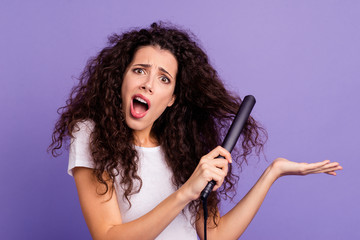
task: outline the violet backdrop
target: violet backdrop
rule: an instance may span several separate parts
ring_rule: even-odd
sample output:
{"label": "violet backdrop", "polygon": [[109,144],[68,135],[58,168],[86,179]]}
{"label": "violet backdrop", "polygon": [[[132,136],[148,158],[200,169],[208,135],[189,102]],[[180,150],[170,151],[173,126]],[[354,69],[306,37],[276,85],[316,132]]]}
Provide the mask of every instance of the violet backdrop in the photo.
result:
{"label": "violet backdrop", "polygon": [[[2,0],[0,4],[0,77],[1,81],[0,94],[1,121],[0,130],[0,185],[0,239],[91,239],[82,215],[73,179],[67,175],[67,152],[55,159],[45,152],[50,142],[52,130],[57,117],[56,109],[64,104],[72,87],[89,57],[94,56],[106,43],[108,35],[135,27],[147,26],[157,20],[169,21],[190,30],[195,34],[228,87],[241,96],[252,94],[258,99],[252,115],[268,129],[269,138],[265,151],[267,161],[262,157],[259,162],[255,157],[242,171],[235,202],[245,195],[265,168],[274,158],[281,156],[297,162],[313,162],[328,159],[341,162],[344,169],[335,177],[323,174],[302,177],[298,176],[283,177],[274,184],[259,211],[241,239],[360,239],[360,182],[358,177],[360,145],[359,109],[360,71],[360,1],[355,0],[251,1],[143,1],[18,1]],[[222,213],[228,211],[235,203],[227,201],[222,204]]]}

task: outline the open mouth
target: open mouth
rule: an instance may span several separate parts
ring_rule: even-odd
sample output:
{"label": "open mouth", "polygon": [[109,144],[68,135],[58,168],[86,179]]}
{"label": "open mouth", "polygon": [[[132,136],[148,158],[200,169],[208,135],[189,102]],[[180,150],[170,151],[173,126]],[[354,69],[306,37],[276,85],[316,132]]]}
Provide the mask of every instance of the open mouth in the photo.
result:
{"label": "open mouth", "polygon": [[132,98],[131,107],[131,113],[133,117],[137,118],[141,118],[145,116],[150,107],[149,101],[146,98],[141,95],[136,95]]}

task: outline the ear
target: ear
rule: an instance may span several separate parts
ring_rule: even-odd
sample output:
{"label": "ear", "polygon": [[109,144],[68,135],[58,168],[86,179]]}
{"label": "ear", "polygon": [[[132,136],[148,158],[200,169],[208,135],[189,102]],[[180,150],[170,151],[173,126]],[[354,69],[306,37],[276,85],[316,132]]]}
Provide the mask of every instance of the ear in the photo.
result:
{"label": "ear", "polygon": [[171,107],[175,101],[176,97],[173,93],[172,98],[168,104],[167,107]]}

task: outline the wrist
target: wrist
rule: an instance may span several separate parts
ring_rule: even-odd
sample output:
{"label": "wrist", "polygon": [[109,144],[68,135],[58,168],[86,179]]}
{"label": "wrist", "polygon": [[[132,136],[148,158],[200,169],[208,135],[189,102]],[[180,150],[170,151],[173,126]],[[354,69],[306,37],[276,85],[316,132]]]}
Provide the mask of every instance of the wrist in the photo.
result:
{"label": "wrist", "polygon": [[276,162],[276,160],[274,161],[270,164],[266,170],[270,173],[269,174],[274,180],[275,182],[280,176],[281,178],[282,174],[278,164]]}
{"label": "wrist", "polygon": [[187,190],[186,183],[180,187],[176,192],[177,193],[177,197],[178,199],[186,204],[187,204],[193,200],[195,200],[194,195],[193,197],[191,193],[190,195],[190,191]]}

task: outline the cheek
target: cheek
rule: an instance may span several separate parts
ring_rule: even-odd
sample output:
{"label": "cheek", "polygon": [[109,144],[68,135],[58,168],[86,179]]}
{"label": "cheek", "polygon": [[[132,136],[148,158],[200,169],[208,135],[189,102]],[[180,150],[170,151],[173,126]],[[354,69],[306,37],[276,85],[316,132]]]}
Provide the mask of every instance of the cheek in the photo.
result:
{"label": "cheek", "polygon": [[165,109],[167,107],[173,106],[172,105],[174,101],[174,95],[172,94],[170,94],[166,96],[165,95],[162,101],[163,108]]}
{"label": "cheek", "polygon": [[129,87],[128,86],[128,82],[125,78],[124,80],[121,87],[121,92],[122,96],[126,93]]}
{"label": "cheek", "polygon": [[129,81],[129,80],[125,78],[122,84],[121,89],[121,95],[123,102],[126,98],[127,100],[127,98],[132,87],[131,85],[131,81]]}
{"label": "cheek", "polygon": [[127,107],[128,109],[130,102],[129,104],[128,98],[129,98],[127,94],[129,92],[125,90],[127,89],[126,88],[122,88],[121,91],[121,109],[122,109],[125,114],[126,112]]}

